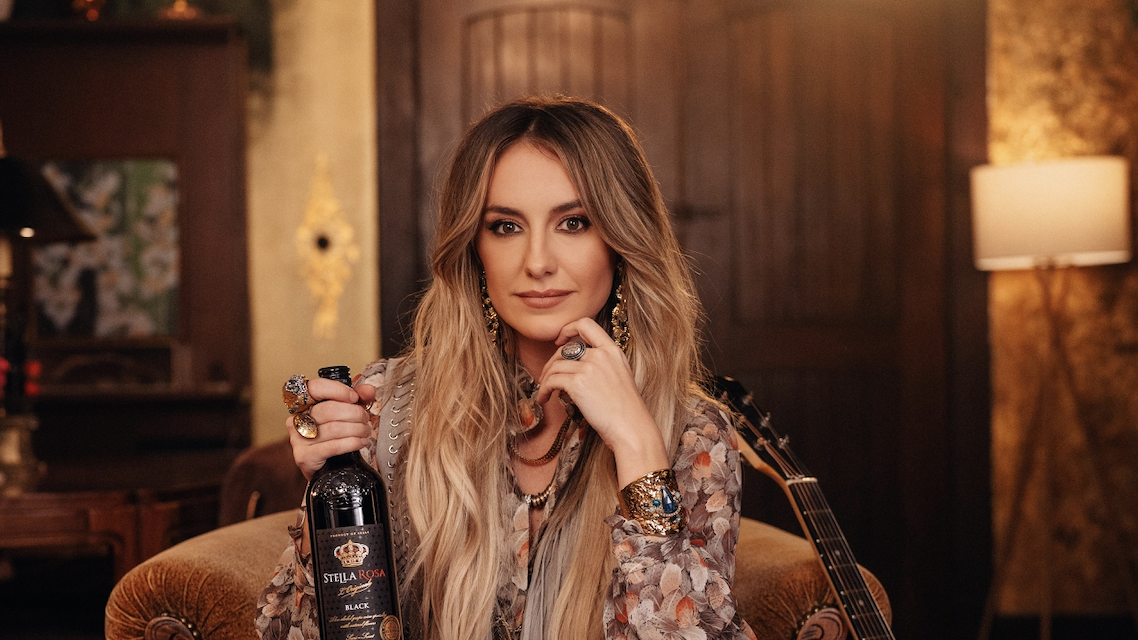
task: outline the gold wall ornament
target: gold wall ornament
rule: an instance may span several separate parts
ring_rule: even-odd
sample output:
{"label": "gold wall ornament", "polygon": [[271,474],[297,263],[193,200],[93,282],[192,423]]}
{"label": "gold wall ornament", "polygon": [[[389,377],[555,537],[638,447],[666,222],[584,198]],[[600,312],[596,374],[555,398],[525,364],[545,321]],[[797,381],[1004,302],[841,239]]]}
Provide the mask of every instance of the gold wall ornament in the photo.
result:
{"label": "gold wall ornament", "polygon": [[316,171],[313,179],[312,190],[303,221],[296,234],[296,244],[301,263],[301,273],[305,277],[310,293],[318,305],[313,322],[313,335],[318,338],[333,338],[338,321],[339,302],[346,282],[352,277],[352,265],[360,259],[360,249],[355,239],[355,231],[345,215],[341,205],[333,192],[326,153],[319,153],[316,159]]}

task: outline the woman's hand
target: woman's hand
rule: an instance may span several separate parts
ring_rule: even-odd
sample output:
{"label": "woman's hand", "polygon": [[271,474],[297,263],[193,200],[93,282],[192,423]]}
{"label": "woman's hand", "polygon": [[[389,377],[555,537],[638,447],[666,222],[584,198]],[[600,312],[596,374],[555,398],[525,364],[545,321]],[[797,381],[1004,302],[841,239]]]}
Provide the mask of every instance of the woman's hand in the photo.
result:
{"label": "woman's hand", "polygon": [[589,347],[581,358],[574,360],[563,359],[559,351],[547,362],[538,381],[541,387],[535,401],[542,403],[548,401],[555,390],[568,394],[587,421],[614,453],[616,459],[618,482],[622,487],[648,473],[670,467],[665,446],[659,429],[639,393],[630,367],[622,351],[605,331],[592,319],[585,318],[566,325],[555,342],[561,347],[574,338],[582,339]]}
{"label": "woman's hand", "polygon": [[371,415],[365,407],[375,400],[375,387],[363,384],[353,388],[336,381],[315,378],[308,381],[307,385],[310,398],[315,404],[307,411],[317,424],[317,438],[309,439],[301,436],[294,427],[295,416],[290,416],[286,421],[295,462],[307,479],[311,480],[313,474],[325,464],[326,460],[336,455],[359,450],[367,446],[371,428]]}

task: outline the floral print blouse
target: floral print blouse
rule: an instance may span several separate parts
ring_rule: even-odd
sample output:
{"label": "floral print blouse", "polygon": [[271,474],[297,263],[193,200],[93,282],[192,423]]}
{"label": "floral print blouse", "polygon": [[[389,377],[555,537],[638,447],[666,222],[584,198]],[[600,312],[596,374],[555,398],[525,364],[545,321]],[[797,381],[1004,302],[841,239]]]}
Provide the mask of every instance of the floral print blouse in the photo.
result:
{"label": "floral print blouse", "polygon": [[665,537],[644,535],[639,523],[614,514],[605,520],[612,528],[612,546],[619,567],[613,578],[611,596],[606,598],[604,616],[606,638],[613,640],[700,640],[716,638],[756,638],[749,625],[738,614],[732,588],[741,503],[741,473],[736,432],[723,410],[707,402],[700,402],[684,430],[673,466],[682,494],[682,504],[688,511],[687,529]]}
{"label": "floral print blouse", "polygon": [[[688,526],[684,531],[664,537],[645,535],[639,523],[616,514],[604,520],[611,528],[612,550],[618,565],[604,603],[603,621],[607,640],[692,640],[756,638],[752,630],[738,614],[732,589],[741,500],[741,475],[735,430],[725,412],[709,402],[698,403],[683,433],[673,465],[682,494],[682,506],[688,510]],[[295,542],[287,547],[271,580],[258,601],[255,627],[263,640],[319,640],[310,555],[299,554],[300,529],[289,528]],[[499,614],[519,627],[524,613],[531,542],[529,510],[517,488],[503,500],[503,518],[510,522],[508,545],[516,562],[513,571],[505,572],[498,590]],[[554,480],[561,486],[579,456],[583,429],[574,429],[560,455]],[[369,369],[363,381],[377,386],[383,383],[383,367]],[[554,496],[543,507],[536,540],[557,503]],[[369,463],[376,458],[364,454]]]}

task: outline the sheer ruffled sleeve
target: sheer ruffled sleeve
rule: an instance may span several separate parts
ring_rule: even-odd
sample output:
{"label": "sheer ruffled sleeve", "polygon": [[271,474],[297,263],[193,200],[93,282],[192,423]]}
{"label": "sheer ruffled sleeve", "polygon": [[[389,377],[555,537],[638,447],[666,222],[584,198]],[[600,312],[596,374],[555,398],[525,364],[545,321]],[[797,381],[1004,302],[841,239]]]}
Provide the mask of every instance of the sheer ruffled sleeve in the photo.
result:
{"label": "sheer ruffled sleeve", "polygon": [[736,612],[736,599],[732,591],[741,499],[741,475],[735,428],[720,408],[706,402],[698,405],[683,434],[673,467],[682,493],[682,505],[688,512],[688,526],[683,531],[663,537],[645,535],[639,523],[616,514],[605,520],[612,528],[612,546],[619,567],[614,572],[610,597],[606,598],[604,618],[607,639],[700,640],[715,638],[756,638],[749,626]]}
{"label": "sheer ruffled sleeve", "polygon": [[300,554],[300,526],[304,526],[302,508],[296,526],[288,528],[293,540],[283,553],[273,577],[258,599],[255,627],[262,640],[319,640],[319,631],[315,613],[315,594],[313,586],[311,556]]}

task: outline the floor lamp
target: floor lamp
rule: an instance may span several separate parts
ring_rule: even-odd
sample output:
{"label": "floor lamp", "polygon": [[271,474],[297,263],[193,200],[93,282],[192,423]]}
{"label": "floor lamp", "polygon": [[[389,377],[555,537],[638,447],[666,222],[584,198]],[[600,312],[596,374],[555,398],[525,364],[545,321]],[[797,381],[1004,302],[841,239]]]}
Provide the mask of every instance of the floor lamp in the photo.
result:
{"label": "floor lamp", "polygon": [[[999,591],[1005,579],[1026,506],[1024,498],[1038,453],[1047,483],[1041,492],[1041,511],[1047,530],[1041,585],[1040,639],[1050,640],[1053,609],[1050,561],[1055,529],[1054,480],[1050,470],[1056,418],[1045,409],[1050,390],[1069,393],[1075,404],[1075,424],[1067,427],[1078,429],[1086,438],[1092,459],[1099,458],[1092,432],[1087,430],[1064,339],[1063,320],[1067,289],[1066,267],[1124,263],[1130,261],[1129,170],[1127,161],[1121,157],[1091,156],[1028,164],[975,167],[971,173],[975,267],[985,271],[1033,269],[1041,289],[1042,305],[1048,333],[1048,361],[1042,366],[1045,376],[1021,444],[1007,530],[998,553],[979,634],[980,640],[988,640]],[[1125,558],[1124,575],[1132,617],[1138,622],[1138,593],[1131,570],[1136,568],[1132,554],[1123,543],[1117,519],[1110,525],[1119,558]],[[1092,464],[1100,490],[1107,490],[1105,474],[1100,465]]]}

